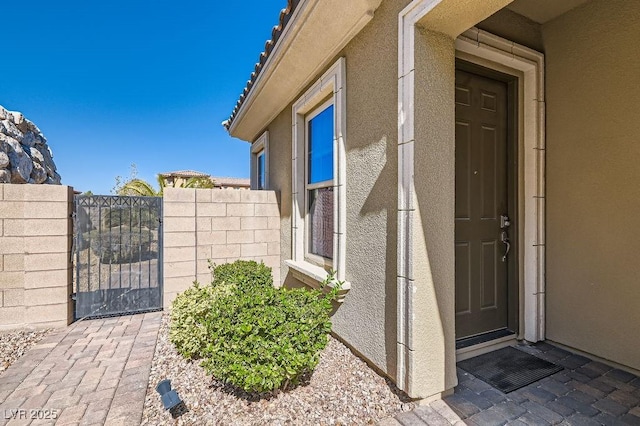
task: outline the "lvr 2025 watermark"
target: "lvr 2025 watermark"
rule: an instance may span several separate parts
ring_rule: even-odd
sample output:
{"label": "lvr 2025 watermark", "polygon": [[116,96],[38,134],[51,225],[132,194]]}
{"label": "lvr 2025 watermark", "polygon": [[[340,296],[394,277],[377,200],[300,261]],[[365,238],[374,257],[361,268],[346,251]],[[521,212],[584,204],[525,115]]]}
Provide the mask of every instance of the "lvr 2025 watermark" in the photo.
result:
{"label": "lvr 2025 watermark", "polygon": [[42,420],[57,419],[61,411],[57,409],[8,409],[4,410],[3,417],[6,420],[16,419],[25,420]]}

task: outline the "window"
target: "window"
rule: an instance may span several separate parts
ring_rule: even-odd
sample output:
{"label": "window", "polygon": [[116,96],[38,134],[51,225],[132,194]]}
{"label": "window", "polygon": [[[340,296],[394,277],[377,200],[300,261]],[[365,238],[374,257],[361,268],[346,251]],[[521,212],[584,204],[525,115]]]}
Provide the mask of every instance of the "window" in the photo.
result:
{"label": "window", "polygon": [[262,190],[266,189],[266,181],[265,158],[265,153],[263,149],[257,156],[257,186],[256,184],[258,190]]}
{"label": "window", "polygon": [[292,148],[292,258],[285,262],[295,277],[308,285],[316,287],[327,277],[329,269],[335,269],[337,281],[344,281],[343,290],[348,290],[349,286],[345,274],[346,246],[346,206],[345,129],[346,125],[345,106],[345,59],[341,58],[294,103],[292,110],[293,129]]}
{"label": "window", "polygon": [[334,108],[331,100],[309,114],[306,119],[306,172],[307,222],[308,222],[306,239],[307,243],[307,258],[314,263],[329,264],[333,256],[334,218],[334,161]]}
{"label": "window", "polygon": [[268,188],[268,132],[264,132],[252,145],[251,150],[251,189],[258,190],[264,190]]}

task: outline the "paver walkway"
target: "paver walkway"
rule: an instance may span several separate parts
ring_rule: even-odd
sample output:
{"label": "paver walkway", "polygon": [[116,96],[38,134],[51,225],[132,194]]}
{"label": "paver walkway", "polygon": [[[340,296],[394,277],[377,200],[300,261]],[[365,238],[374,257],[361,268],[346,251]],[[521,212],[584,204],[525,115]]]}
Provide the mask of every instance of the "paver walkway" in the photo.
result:
{"label": "paver walkway", "polygon": [[511,393],[504,394],[483,381],[458,368],[458,384],[453,395],[382,421],[380,425],[388,426],[399,425],[409,426],[465,424],[470,425],[545,425],[554,424],[588,426],[593,425],[640,425],[640,378],[629,373],[569,352],[546,343],[531,345],[518,348],[566,368],[562,371]]}
{"label": "paver walkway", "polygon": [[78,322],[45,338],[30,350],[0,376],[0,425],[43,425],[47,424],[66,425],[140,425],[149,375],[162,313],[156,312],[138,315]]}

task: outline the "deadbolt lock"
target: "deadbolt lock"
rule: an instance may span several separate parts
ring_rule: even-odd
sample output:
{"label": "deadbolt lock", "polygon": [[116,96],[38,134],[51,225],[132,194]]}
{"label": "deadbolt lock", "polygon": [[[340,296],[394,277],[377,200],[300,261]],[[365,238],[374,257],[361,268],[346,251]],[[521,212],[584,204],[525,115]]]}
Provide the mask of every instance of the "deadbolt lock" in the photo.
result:
{"label": "deadbolt lock", "polygon": [[500,227],[501,229],[505,229],[509,227],[511,224],[511,222],[508,216],[506,215],[501,215],[500,218]]}

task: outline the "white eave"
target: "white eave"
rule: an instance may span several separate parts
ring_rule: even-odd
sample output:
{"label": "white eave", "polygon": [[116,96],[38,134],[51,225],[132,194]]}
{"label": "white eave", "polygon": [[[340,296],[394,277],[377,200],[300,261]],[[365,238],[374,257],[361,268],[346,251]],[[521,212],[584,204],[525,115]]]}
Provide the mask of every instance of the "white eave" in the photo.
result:
{"label": "white eave", "polygon": [[315,78],[344,47],[373,17],[382,0],[302,0],[295,10],[250,90],[229,127],[229,132],[232,136],[251,142],[256,139],[260,132]]}

